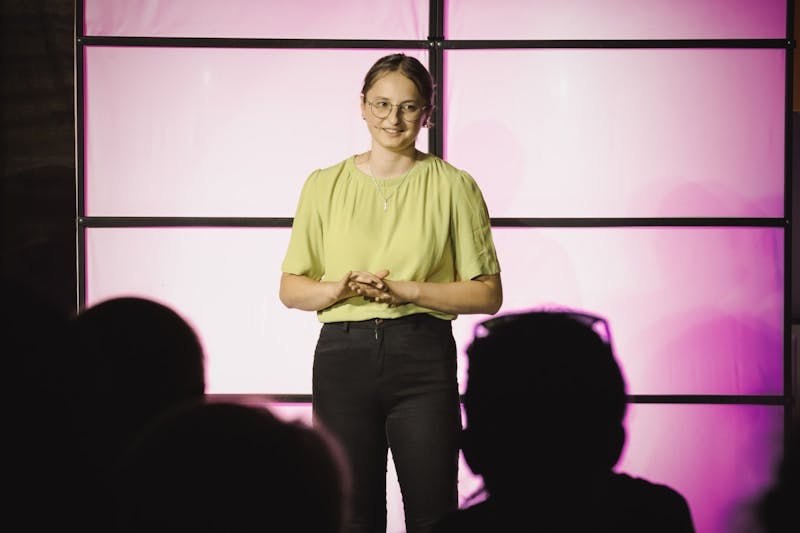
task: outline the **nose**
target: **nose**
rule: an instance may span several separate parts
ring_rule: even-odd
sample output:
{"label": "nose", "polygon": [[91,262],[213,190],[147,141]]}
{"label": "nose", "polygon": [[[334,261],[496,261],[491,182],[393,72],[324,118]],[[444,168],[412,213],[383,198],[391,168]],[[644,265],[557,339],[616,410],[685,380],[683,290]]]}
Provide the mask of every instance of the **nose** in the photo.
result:
{"label": "nose", "polygon": [[394,104],[391,108],[389,113],[386,118],[386,120],[390,120],[392,123],[396,124],[400,123],[401,119],[400,115],[402,111],[401,110],[401,106],[398,104]]}

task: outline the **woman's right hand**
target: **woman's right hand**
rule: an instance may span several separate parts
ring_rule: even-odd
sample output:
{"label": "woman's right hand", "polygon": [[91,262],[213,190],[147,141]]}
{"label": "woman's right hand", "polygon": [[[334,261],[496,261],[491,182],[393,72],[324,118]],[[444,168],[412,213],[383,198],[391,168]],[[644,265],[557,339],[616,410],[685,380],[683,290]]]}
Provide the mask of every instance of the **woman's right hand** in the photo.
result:
{"label": "woman's right hand", "polygon": [[383,295],[387,289],[384,279],[388,274],[389,270],[383,270],[376,273],[372,273],[364,271],[352,271],[349,276],[348,286],[354,293],[363,297],[369,301],[375,301]]}
{"label": "woman's right hand", "polygon": [[280,299],[287,307],[310,311],[318,311],[328,307],[341,300],[358,295],[350,286],[350,280],[352,273],[348,272],[340,281],[321,281],[312,279],[306,276],[282,273],[279,295]]}

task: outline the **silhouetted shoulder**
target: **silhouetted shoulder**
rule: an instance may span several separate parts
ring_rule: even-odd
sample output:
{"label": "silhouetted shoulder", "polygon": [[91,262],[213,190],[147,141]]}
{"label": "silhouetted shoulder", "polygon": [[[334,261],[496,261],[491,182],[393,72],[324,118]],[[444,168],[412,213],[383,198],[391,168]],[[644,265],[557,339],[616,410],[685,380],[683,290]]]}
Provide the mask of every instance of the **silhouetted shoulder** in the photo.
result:
{"label": "silhouetted shoulder", "polygon": [[516,514],[508,514],[496,508],[494,502],[488,500],[457,511],[445,517],[433,528],[433,533],[470,533],[489,532],[496,533],[528,531],[535,531],[535,527],[530,523],[536,520],[532,515],[528,516],[528,521],[517,519]]}
{"label": "silhouetted shoulder", "polygon": [[615,508],[617,518],[612,531],[640,531],[672,533],[690,533],[695,532],[688,503],[680,493],[668,486],[623,474],[614,474],[609,481],[607,496],[603,508]]}

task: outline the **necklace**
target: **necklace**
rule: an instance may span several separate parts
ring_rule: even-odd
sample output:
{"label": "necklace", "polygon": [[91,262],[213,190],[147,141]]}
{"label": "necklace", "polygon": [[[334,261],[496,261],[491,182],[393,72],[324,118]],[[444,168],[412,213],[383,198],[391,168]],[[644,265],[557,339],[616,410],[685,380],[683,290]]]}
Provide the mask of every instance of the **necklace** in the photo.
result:
{"label": "necklace", "polygon": [[389,199],[394,195],[404,182],[414,165],[414,164],[405,172],[399,182],[387,196],[384,185],[384,180],[380,180],[376,179],[371,169],[370,161],[368,157],[366,164],[368,172],[374,183],[378,192],[383,199],[383,211],[387,212]]}

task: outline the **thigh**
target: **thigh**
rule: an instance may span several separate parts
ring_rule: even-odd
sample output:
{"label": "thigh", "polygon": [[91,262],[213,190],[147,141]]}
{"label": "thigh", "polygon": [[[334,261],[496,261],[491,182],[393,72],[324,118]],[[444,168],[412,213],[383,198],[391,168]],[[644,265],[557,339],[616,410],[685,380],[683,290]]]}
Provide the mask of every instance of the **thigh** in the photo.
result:
{"label": "thigh", "polygon": [[312,407],[315,424],[321,425],[339,441],[348,460],[352,482],[349,532],[362,532],[385,531],[386,513],[386,478],[387,444],[385,430],[385,418],[376,396],[376,367],[377,348],[373,341],[374,333],[368,330],[348,329],[338,324],[323,326],[315,352],[313,370]]}
{"label": "thigh", "polygon": [[[404,374],[397,380],[405,385],[395,389],[387,422],[387,432],[403,497],[407,532],[427,531],[445,514],[456,509],[459,442],[461,427],[460,403],[456,375],[456,348],[449,325],[446,329],[434,322],[432,329],[424,328],[398,342],[392,343],[387,330],[387,370]],[[402,346],[402,352],[395,352],[396,346]],[[407,372],[398,371],[398,366],[406,368]]]}

